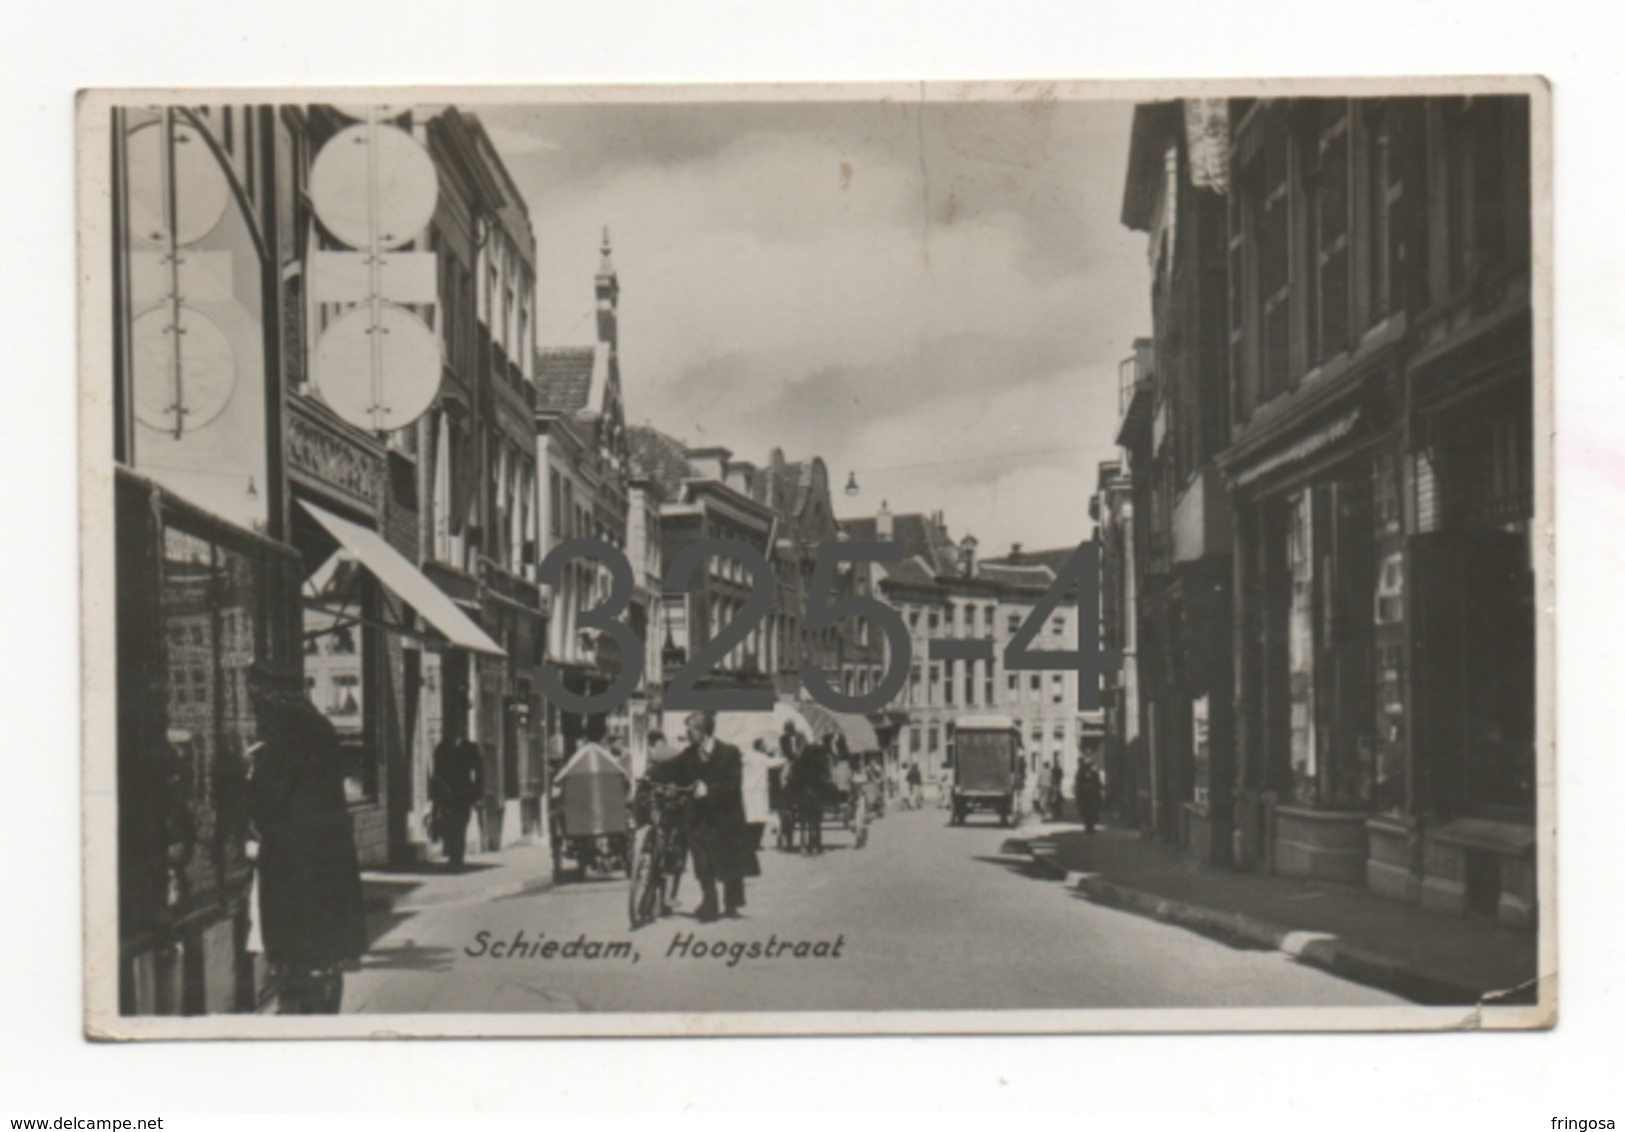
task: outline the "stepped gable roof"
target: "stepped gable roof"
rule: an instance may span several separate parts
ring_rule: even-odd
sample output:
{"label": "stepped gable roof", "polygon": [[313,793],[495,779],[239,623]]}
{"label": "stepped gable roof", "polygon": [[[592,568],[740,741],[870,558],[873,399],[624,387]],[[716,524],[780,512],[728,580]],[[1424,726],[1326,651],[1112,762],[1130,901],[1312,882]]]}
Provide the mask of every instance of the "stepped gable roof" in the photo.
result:
{"label": "stepped gable roof", "polygon": [[538,349],[536,357],[537,408],[562,412],[575,412],[586,408],[590,404],[596,346],[552,347]]}
{"label": "stepped gable roof", "polygon": [[635,426],[627,430],[633,471],[659,484],[668,499],[675,500],[680,497],[683,481],[694,476],[694,470],[687,457],[685,446],[679,441],[649,426]]}

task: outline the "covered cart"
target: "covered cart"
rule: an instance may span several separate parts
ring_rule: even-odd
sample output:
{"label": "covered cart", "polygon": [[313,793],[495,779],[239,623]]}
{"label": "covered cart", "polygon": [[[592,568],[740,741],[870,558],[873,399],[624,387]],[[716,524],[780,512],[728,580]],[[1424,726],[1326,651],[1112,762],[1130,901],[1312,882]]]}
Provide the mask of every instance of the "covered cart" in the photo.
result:
{"label": "covered cart", "polygon": [[555,881],[563,882],[566,859],[575,866],[575,879],[584,879],[590,870],[629,872],[631,826],[628,799],[630,784],[629,770],[604,748],[590,743],[581,747],[555,775],[550,794],[550,837]]}

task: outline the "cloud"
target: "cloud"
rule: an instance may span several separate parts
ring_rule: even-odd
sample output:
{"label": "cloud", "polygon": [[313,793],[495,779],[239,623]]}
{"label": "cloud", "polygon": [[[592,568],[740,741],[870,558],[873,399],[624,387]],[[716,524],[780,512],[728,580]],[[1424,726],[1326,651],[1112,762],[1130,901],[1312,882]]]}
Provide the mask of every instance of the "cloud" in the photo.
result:
{"label": "cloud", "polygon": [[599,229],[610,225],[620,277],[620,342],[629,416],[685,438],[703,435],[758,463],[776,446],[793,458],[821,454],[837,478],[859,471],[865,512],[887,497],[894,509],[945,510],[956,530],[972,529],[988,543],[1061,544],[1087,534],[1086,498],[1099,460],[1114,455],[1116,364],[1150,323],[1144,240],[1117,223],[1130,113],[1127,104],[1003,103],[903,104],[696,105],[557,107],[480,113],[488,125],[556,143],[555,151],[510,151],[498,141],[529,201],[538,241],[539,342],[556,345],[590,342]]}
{"label": "cloud", "polygon": [[497,123],[483,122],[486,132],[498,150],[506,159],[544,152],[555,152],[560,148],[557,144],[538,134],[526,130],[513,128]]}

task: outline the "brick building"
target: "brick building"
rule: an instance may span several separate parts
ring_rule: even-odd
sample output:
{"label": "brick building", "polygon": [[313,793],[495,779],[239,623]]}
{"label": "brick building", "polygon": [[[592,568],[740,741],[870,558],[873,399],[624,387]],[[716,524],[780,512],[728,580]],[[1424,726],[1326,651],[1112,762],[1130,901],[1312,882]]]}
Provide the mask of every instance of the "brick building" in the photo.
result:
{"label": "brick building", "polygon": [[[1205,233],[1185,266],[1207,281],[1218,244],[1226,261],[1222,301],[1203,283],[1201,310],[1170,301],[1160,272],[1153,299],[1156,349],[1125,410],[1123,438],[1132,450],[1142,698],[1148,744],[1170,707],[1160,662],[1223,664],[1192,645],[1176,645],[1152,593],[1176,561],[1189,492],[1201,487],[1203,550],[1222,557],[1216,485],[1228,496],[1233,740],[1227,753],[1214,727],[1207,814],[1184,829],[1212,859],[1223,851],[1221,785],[1232,789],[1230,851],[1239,866],[1359,884],[1402,900],[1525,923],[1534,921],[1535,662],[1530,100],[1525,97],[1239,100],[1140,107],[1135,151],[1163,149],[1166,194],[1193,207],[1130,212],[1127,203],[1157,176],[1153,161],[1132,157],[1124,220]],[[1200,804],[1196,766],[1176,761],[1168,790],[1193,819]],[[1173,373],[1164,340],[1197,350],[1198,367]],[[1198,421],[1194,458],[1180,464],[1180,418]],[[1156,469],[1168,444],[1177,468],[1170,499]],[[1212,315],[1222,311],[1223,360],[1213,348]]]}

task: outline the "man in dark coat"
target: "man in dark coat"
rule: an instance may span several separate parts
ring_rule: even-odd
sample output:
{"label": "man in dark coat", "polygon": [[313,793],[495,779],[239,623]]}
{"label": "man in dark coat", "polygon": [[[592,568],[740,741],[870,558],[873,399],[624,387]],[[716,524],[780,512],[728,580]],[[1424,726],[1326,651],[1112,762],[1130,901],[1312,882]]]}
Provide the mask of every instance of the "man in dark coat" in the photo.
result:
{"label": "man in dark coat", "polygon": [[343,764],[337,734],[328,720],[306,698],[297,685],[256,671],[250,673],[250,691],[257,709],[261,742],[255,747],[249,789],[249,807],[259,888],[258,923],[266,957],[279,974],[282,1013],[337,1013],[342,999],[343,967],[365,952],[367,943],[360,869],[345,795]]}
{"label": "man in dark coat", "polygon": [[1087,834],[1092,834],[1099,821],[1104,786],[1101,773],[1090,758],[1083,756],[1080,760],[1075,782],[1075,795],[1081,819],[1085,826]]}
{"label": "man in dark coat", "polygon": [[745,904],[745,877],[760,875],[756,856],[749,844],[743,801],[741,751],[714,738],[715,714],[703,711],[690,714],[685,721],[689,744],[678,757],[680,765],[676,775],[682,783],[696,786],[690,810],[689,847],[702,899],[696,918],[705,923],[718,919],[717,882],[723,884],[723,914],[733,918]]}
{"label": "man in dark coat", "polygon": [[456,730],[450,729],[435,749],[430,786],[431,801],[435,808],[435,821],[450,870],[463,869],[466,848],[466,831],[473,807],[483,795],[483,762],[476,744],[463,738]]}

